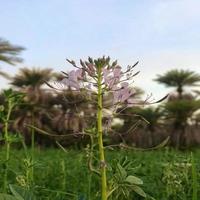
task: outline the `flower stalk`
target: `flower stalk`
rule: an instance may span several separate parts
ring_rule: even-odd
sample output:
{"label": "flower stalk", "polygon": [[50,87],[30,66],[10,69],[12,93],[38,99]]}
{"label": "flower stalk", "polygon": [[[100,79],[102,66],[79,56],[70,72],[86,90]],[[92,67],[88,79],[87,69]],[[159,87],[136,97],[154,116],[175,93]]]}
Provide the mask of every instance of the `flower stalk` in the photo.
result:
{"label": "flower stalk", "polygon": [[102,119],[102,86],[101,81],[102,83],[102,77],[101,66],[99,66],[98,69],[98,102],[97,119],[97,132],[98,136],[99,154],[100,164],[101,182],[101,188],[102,200],[107,200],[107,186],[106,169],[106,165],[104,151],[103,140],[103,136]]}
{"label": "flower stalk", "polygon": [[[31,165],[30,176],[30,180],[32,184],[34,181],[34,164],[35,160],[34,162],[35,156],[35,129],[31,128]],[[32,118],[32,126],[34,126],[34,116],[33,112],[31,116]]]}
{"label": "flower stalk", "polygon": [[[97,136],[99,160],[99,171],[93,169],[91,164],[91,160],[89,160],[89,169],[97,174],[100,174],[101,182],[101,200],[107,200],[108,198],[107,179],[106,174],[107,168],[105,158],[104,146],[103,141],[103,126],[109,128],[113,117],[118,108],[122,106],[124,111],[129,106],[134,103],[132,98],[134,97],[135,92],[130,86],[130,81],[134,76],[138,74],[133,72],[133,68],[137,65],[138,61],[134,66],[128,66],[126,71],[124,73],[121,67],[117,63],[117,61],[110,63],[110,57],[106,57],[102,56],[104,57],[93,60],[89,56],[88,61],[84,61],[80,60],[80,66],[77,66],[73,60],[66,60],[71,64],[78,69],[73,70],[68,73],[62,72],[64,74],[65,78],[60,81],[53,82],[52,84],[47,83],[47,85],[54,89],[62,91],[67,90],[71,90],[77,92],[85,91],[88,95],[90,102],[94,103],[92,98],[92,94],[97,95],[97,102],[95,101],[95,105],[97,105],[97,132],[93,136]],[[109,106],[112,113],[106,124],[103,124],[102,120],[103,116],[106,120],[106,117],[102,115],[105,108],[105,105],[103,109],[103,93],[107,94],[112,95],[112,101]],[[91,152],[93,147],[92,136],[91,139]]]}
{"label": "flower stalk", "polygon": [[4,136],[6,151],[5,164],[4,179],[4,184],[3,189],[4,187],[3,191],[6,192],[7,190],[7,184],[8,168],[8,162],[10,158],[10,141],[8,131],[8,125],[12,109],[12,103],[10,99],[8,101],[8,110],[5,121],[4,128]]}

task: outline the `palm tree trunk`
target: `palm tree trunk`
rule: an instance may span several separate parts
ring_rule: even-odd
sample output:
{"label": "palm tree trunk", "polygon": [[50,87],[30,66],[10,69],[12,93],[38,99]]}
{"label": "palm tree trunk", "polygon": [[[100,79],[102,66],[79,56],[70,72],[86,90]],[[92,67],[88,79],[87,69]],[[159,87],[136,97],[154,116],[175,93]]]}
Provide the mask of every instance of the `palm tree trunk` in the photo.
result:
{"label": "palm tree trunk", "polygon": [[182,92],[183,94],[183,89],[181,85],[179,85],[177,89],[178,95],[180,100],[181,99],[183,98]]}

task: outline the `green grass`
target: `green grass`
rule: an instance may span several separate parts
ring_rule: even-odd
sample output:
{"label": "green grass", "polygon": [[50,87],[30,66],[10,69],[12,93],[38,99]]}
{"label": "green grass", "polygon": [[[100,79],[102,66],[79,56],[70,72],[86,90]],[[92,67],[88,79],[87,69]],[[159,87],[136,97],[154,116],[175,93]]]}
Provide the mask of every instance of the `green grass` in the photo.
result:
{"label": "green grass", "polygon": [[[34,166],[34,181],[35,179],[34,189],[38,200],[74,200],[94,200],[98,199],[99,191],[99,180],[95,175],[91,175],[88,169],[85,154],[81,151],[70,150],[66,153],[58,149],[44,149],[35,151],[35,156],[36,162]],[[182,152],[166,149],[164,150],[143,152],[135,151],[118,150],[105,152],[107,156],[106,158],[112,166],[119,160],[127,155],[128,160],[133,161],[134,175],[140,178],[145,182],[143,188],[146,193],[158,200],[188,200],[192,199],[193,189],[193,179],[191,161],[191,152]],[[25,156],[22,150],[15,150],[11,152],[11,157],[9,163],[10,168],[8,175],[8,180],[10,184],[19,184],[16,179],[17,176],[24,174],[23,161]],[[197,183],[200,182],[200,151],[196,149],[193,153],[193,157],[196,165]],[[196,186],[198,198],[200,200],[200,190],[199,185]],[[0,177],[3,177],[3,166],[1,163],[0,173]],[[138,200],[142,198],[133,194],[133,199]],[[2,179],[0,179],[0,190],[2,190],[3,184]],[[1,150],[0,155],[0,159],[3,158],[4,150]],[[108,167],[108,179],[113,175],[109,173],[109,164]]]}

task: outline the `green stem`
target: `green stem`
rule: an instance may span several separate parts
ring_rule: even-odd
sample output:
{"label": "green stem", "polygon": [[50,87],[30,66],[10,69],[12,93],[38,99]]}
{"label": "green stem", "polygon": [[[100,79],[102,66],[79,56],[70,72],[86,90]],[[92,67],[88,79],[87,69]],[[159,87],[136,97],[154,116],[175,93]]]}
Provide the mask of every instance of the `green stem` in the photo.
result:
{"label": "green stem", "polygon": [[65,191],[66,187],[66,172],[65,161],[63,160],[61,160],[61,170],[63,178],[62,179],[62,191]]}
{"label": "green stem", "polygon": [[[88,163],[88,167],[91,172],[96,172],[96,170],[94,171],[92,164],[93,158],[94,146],[93,135],[90,135],[90,144],[91,146],[89,152],[90,150],[89,154]],[[92,176],[90,172],[88,175],[88,200],[91,200],[91,190]]]}
{"label": "green stem", "polygon": [[4,135],[6,150],[5,164],[4,179],[4,185],[3,189],[4,188],[3,190],[6,194],[7,190],[7,184],[8,168],[8,162],[10,158],[10,142],[8,132],[8,121],[9,121],[12,109],[11,101],[9,99],[8,104],[8,111],[5,122],[4,131]]}
{"label": "green stem", "polygon": [[106,169],[106,165],[104,153],[103,138],[102,121],[102,84],[101,86],[102,78],[101,68],[99,65],[98,70],[98,100],[97,125],[98,138],[99,152],[100,164],[101,182],[101,188],[102,200],[107,200],[107,186]]}
{"label": "green stem", "polygon": [[[30,180],[32,184],[34,180],[34,158],[35,144],[35,132],[34,128],[31,128],[31,171]],[[34,117],[32,113],[32,124],[34,127]]]}
{"label": "green stem", "polygon": [[194,154],[191,154],[192,164],[192,187],[193,191],[192,196],[192,200],[197,200],[198,198],[198,188],[197,173],[195,161],[193,155]]}

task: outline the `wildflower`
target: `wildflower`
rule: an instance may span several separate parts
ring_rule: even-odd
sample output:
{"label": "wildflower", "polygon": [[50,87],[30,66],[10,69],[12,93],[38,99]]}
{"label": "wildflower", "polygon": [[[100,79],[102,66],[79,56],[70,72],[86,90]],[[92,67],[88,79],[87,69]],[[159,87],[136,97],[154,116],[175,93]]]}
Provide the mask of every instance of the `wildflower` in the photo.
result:
{"label": "wildflower", "polygon": [[119,82],[121,78],[121,67],[117,66],[118,67],[114,68],[111,70],[107,68],[105,68],[103,69],[103,73],[104,81],[106,85],[109,89],[113,89],[114,86],[119,83]]}
{"label": "wildflower", "polygon": [[125,85],[125,87],[122,87],[122,88],[118,90],[113,92],[113,96],[114,96],[113,102],[114,104],[117,103],[123,103],[127,100],[128,100],[130,96],[134,94],[134,91],[127,86],[129,85],[124,83],[123,85]]}
{"label": "wildflower", "polygon": [[81,86],[80,88],[80,81],[84,79],[84,71],[81,69],[76,69],[78,70],[73,70],[68,73],[69,74],[62,72],[68,77],[66,77],[60,81],[56,81],[51,84],[46,83],[48,84],[46,85],[48,85],[53,88],[59,90],[65,89],[69,89],[80,90]]}

